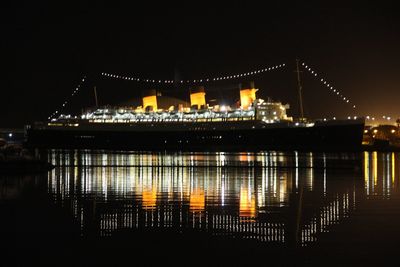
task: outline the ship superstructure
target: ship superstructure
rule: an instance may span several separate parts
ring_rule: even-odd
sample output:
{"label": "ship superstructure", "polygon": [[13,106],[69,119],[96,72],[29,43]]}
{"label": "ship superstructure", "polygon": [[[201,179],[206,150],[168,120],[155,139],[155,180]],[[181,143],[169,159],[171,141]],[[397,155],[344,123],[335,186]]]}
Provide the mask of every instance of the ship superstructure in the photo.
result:
{"label": "ship superstructure", "polygon": [[60,115],[58,118],[52,119],[49,125],[59,125],[60,123],[74,121],[85,120],[90,123],[123,123],[146,122],[208,122],[227,121],[250,120],[259,120],[268,123],[274,123],[284,121],[292,121],[292,118],[287,116],[288,104],[270,100],[256,99],[256,90],[254,83],[250,83],[250,88],[245,88],[240,90],[240,106],[232,108],[230,105],[218,105],[211,106],[206,103],[204,86],[199,87],[191,90],[190,97],[190,106],[185,106],[182,104],[174,105],[164,108],[159,107],[157,99],[160,95],[154,90],[150,90],[142,97],[142,106],[132,107],[110,107],[112,106],[90,109],[83,113],[79,118],[68,115]]}

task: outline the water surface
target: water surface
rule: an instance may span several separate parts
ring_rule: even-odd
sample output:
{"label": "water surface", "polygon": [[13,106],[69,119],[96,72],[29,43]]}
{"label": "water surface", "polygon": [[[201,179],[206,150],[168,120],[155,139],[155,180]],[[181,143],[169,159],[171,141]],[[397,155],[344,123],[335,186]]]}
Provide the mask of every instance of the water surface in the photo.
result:
{"label": "water surface", "polygon": [[[44,155],[57,167],[45,176],[2,178],[1,194],[3,206],[10,212],[13,202],[24,215],[14,216],[16,220],[26,220],[32,210],[37,211],[38,218],[30,217],[41,231],[31,237],[33,229],[29,224],[18,222],[20,229],[14,229],[22,242],[33,245],[32,238],[43,238],[58,245],[63,252],[51,247],[52,255],[43,252],[39,259],[44,255],[52,259],[67,254],[73,262],[82,264],[119,263],[129,261],[130,257],[151,257],[149,265],[166,262],[181,265],[185,256],[198,257],[204,260],[219,257],[218,264],[245,264],[262,261],[266,255],[271,262],[282,264],[325,264],[374,263],[380,257],[369,255],[373,247],[380,246],[373,251],[390,251],[399,234],[394,225],[399,222],[399,154],[370,152],[350,154],[283,152],[235,153],[171,153],[115,152],[80,150],[63,151],[51,150]],[[331,257],[332,261],[326,262],[325,257]]]}

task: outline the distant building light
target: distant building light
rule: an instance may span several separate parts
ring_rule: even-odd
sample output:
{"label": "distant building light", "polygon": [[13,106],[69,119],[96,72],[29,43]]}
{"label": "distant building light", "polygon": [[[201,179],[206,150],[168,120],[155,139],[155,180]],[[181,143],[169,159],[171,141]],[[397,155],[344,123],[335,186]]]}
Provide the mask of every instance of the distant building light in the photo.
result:
{"label": "distant building light", "polygon": [[395,133],[395,130],[393,129],[392,128],[391,133]]}
{"label": "distant building light", "polygon": [[14,134],[10,133],[8,135],[11,139],[13,135]]}
{"label": "distant building light", "polygon": [[379,131],[376,129],[372,131],[374,132],[372,133],[377,133]]}

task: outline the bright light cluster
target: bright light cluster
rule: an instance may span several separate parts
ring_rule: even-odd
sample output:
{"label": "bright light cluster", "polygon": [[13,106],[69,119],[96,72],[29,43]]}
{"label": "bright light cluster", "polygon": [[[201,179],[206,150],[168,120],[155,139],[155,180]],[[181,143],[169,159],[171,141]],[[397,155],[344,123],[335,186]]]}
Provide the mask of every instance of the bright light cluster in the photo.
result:
{"label": "bright light cluster", "polygon": [[317,72],[312,69],[307,65],[303,62],[302,65],[305,69],[309,71],[314,77],[318,77],[317,79],[324,85],[334,94],[339,97],[342,101],[348,104],[352,105],[353,109],[354,109],[357,107],[353,104],[352,104],[349,98],[344,96],[340,91],[332,86],[328,81],[323,78],[319,78]]}
{"label": "bright light cluster", "polygon": [[[167,111],[153,112],[143,113],[145,112],[135,112],[135,110],[125,109],[115,109],[111,108],[103,109],[100,108],[82,115],[80,119],[85,119],[94,122],[141,122],[180,121],[195,121],[203,119],[220,119],[253,118],[255,114],[254,110],[239,110],[217,112],[212,110],[205,110],[185,112],[181,112],[175,111],[171,112]],[[69,119],[68,115],[63,115],[58,119]]]}
{"label": "bright light cluster", "polygon": [[152,79],[135,77],[131,77],[102,72],[101,75],[107,77],[131,81],[151,83],[159,83],[170,84],[177,83],[184,84],[202,83],[215,81],[235,79],[250,76],[256,75],[261,73],[285,67],[285,64],[276,65],[271,67],[265,68],[239,74],[235,74],[231,75],[214,77],[197,79],[191,80],[180,80],[176,81],[172,80]]}
{"label": "bright light cluster", "polygon": [[[86,80],[86,76],[84,76],[81,80],[79,84],[76,86],[71,95],[71,97],[74,97],[79,91],[79,90],[85,81]],[[64,101],[64,102],[59,110],[57,110],[51,114],[48,118],[48,120],[50,120],[54,117],[59,114],[59,113],[68,103],[67,99],[66,101]]]}

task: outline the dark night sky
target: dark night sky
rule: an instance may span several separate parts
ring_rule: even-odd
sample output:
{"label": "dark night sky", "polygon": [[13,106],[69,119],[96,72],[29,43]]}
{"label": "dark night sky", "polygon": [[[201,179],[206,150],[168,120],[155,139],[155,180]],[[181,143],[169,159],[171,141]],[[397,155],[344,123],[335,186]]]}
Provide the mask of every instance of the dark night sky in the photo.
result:
{"label": "dark night sky", "polygon": [[[305,61],[339,89],[358,106],[355,112],[332,94],[308,73],[303,73],[303,82],[306,114],[310,117],[364,115],[400,117],[399,102],[400,94],[400,18],[394,4],[366,5],[335,5],[317,6],[311,3],[291,4],[271,4],[267,2],[263,6],[235,4],[220,5],[162,6],[154,2],[147,5],[114,3],[84,3],[63,5],[56,1],[52,4],[42,4],[32,1],[7,4],[2,7],[1,43],[3,74],[0,104],[0,127],[19,127],[36,120],[44,120],[68,98],[83,75],[88,75],[89,81],[79,94],[71,100],[71,105],[66,111],[79,112],[81,108],[93,105],[92,86],[97,85],[100,104],[115,104],[140,95],[141,90],[146,89],[149,85],[125,81],[111,82],[98,77],[96,73],[105,72],[171,79],[177,74],[184,79],[239,73],[283,63],[288,64],[284,70],[265,73],[254,78],[262,96],[269,96],[291,104],[290,115],[298,116],[296,83],[294,70],[296,56]],[[216,88],[225,89],[222,94],[227,97],[237,93],[234,89],[239,81],[232,81],[219,84],[206,85],[212,95]],[[164,87],[164,93],[187,95],[187,88]]]}

